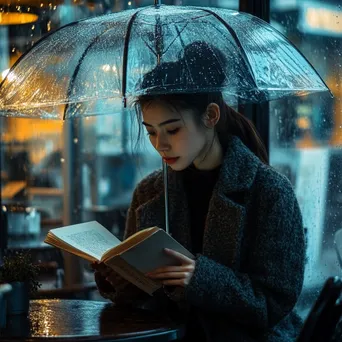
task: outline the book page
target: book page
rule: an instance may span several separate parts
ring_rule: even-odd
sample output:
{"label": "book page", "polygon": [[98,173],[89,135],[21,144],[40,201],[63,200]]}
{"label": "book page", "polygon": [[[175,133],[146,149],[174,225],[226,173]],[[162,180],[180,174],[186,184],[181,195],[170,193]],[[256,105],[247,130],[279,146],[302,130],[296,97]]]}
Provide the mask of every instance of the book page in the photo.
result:
{"label": "book page", "polygon": [[125,251],[139,243],[155,233],[161,229],[157,227],[151,227],[139,231],[132,235],[126,239],[118,246],[113,251],[109,251],[103,255],[103,260],[106,260],[115,255],[117,255]]}
{"label": "book page", "polygon": [[82,252],[91,256],[98,260],[101,260],[102,255],[107,251],[121,243],[121,241],[117,238],[110,232],[104,227],[96,221],[89,222],[73,225],[60,228],[52,229],[49,233],[53,233],[54,236],[65,243],[77,249]]}

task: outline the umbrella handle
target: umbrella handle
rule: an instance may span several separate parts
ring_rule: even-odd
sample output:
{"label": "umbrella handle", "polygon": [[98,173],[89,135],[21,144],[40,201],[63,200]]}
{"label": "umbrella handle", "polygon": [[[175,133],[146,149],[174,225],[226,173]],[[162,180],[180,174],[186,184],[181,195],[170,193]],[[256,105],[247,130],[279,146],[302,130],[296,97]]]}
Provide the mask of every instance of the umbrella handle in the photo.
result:
{"label": "umbrella handle", "polygon": [[169,205],[168,186],[168,171],[166,163],[163,160],[163,178],[164,188],[165,206],[165,231],[169,234],[170,234],[169,227]]}
{"label": "umbrella handle", "polygon": [[156,8],[159,8],[161,5],[161,0],[154,0],[154,4]]}

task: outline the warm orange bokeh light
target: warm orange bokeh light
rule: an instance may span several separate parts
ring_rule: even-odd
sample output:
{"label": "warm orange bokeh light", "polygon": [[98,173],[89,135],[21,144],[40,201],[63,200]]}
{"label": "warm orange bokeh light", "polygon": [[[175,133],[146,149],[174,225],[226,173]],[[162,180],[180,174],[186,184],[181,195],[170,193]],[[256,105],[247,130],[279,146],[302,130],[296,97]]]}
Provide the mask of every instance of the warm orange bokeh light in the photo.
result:
{"label": "warm orange bokeh light", "polygon": [[18,25],[23,24],[32,23],[38,20],[38,15],[30,13],[21,13],[9,12],[1,13],[0,11],[0,25]]}

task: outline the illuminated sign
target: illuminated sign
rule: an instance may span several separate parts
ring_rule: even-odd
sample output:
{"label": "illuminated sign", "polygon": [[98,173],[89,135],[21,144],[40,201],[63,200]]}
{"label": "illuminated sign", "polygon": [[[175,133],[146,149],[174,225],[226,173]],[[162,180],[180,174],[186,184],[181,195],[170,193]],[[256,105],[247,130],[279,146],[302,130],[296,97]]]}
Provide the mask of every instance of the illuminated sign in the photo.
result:
{"label": "illuminated sign", "polygon": [[299,29],[300,30],[305,33],[311,33],[320,35],[324,35],[342,37],[342,11],[341,6],[335,5],[324,5],[317,2],[308,2],[304,1],[300,6]]}

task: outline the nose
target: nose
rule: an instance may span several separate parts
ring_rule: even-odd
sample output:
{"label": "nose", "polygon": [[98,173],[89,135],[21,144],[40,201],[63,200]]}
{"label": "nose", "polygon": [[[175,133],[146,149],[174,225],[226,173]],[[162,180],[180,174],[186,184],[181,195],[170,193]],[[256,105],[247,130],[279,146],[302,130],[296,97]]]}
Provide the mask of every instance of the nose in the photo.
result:
{"label": "nose", "polygon": [[163,135],[159,134],[156,139],[155,149],[159,152],[165,152],[170,150],[170,144],[168,142],[167,138],[162,136]]}

